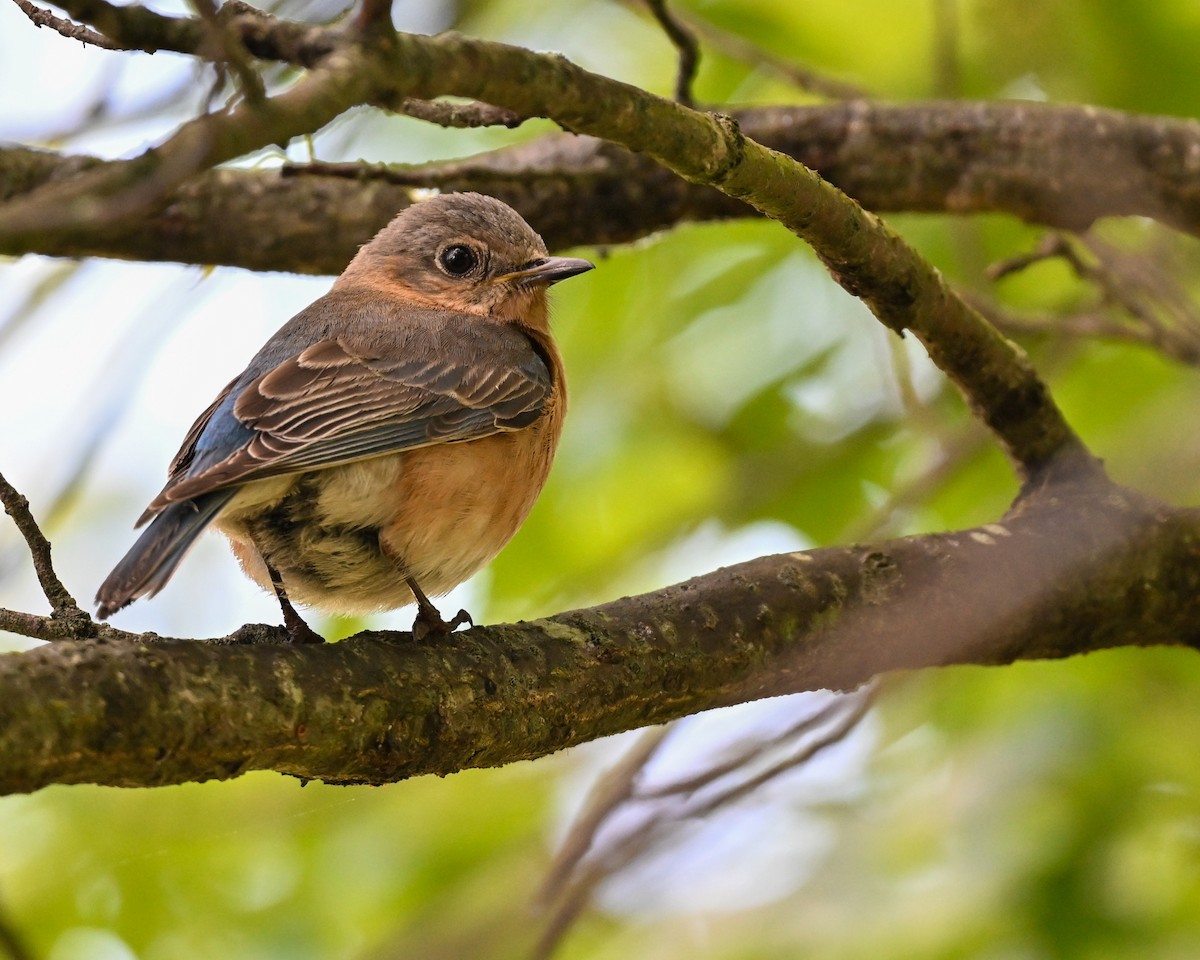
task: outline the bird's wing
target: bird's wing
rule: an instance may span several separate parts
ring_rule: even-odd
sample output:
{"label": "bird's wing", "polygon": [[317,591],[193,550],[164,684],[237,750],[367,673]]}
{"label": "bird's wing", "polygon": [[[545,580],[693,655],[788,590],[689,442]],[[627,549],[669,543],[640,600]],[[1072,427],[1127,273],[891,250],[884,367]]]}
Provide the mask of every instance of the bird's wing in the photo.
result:
{"label": "bird's wing", "polygon": [[324,467],[431,444],[473,439],[530,425],[541,414],[553,386],[549,363],[529,336],[510,326],[449,314],[453,321],[437,329],[410,330],[403,339],[355,347],[341,337],[325,338],[248,379],[246,374],[232,382],[193,426],[173,462],[168,484],[147,510],[144,521],[170,504],[256,479]]}

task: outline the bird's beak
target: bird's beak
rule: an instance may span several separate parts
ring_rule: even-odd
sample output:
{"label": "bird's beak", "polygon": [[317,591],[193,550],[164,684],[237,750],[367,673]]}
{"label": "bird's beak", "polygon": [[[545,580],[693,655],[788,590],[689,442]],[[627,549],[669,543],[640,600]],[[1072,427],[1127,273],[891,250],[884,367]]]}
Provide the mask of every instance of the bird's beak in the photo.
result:
{"label": "bird's beak", "polygon": [[565,257],[548,257],[530,263],[515,271],[496,278],[495,282],[514,282],[522,284],[541,284],[550,285],[559,281],[585,272],[594,268],[594,264],[584,259]]}

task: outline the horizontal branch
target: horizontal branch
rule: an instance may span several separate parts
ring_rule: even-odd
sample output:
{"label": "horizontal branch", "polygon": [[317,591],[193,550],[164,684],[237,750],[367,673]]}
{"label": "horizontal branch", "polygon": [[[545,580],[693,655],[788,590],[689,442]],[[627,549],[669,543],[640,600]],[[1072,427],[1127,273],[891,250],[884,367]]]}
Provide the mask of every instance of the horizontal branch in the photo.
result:
{"label": "horizontal branch", "polygon": [[[224,59],[222,46],[211,44],[211,31],[201,18],[168,16],[136,3],[120,5],[103,0],[55,0],[54,5],[66,11],[73,17],[91,24],[116,48],[142,52],[171,51],[207,59]],[[239,0],[227,0],[220,8],[219,17],[251,54],[262,59],[283,61],[306,67],[313,66],[339,46],[339,32],[326,27],[301,23],[271,16]]]}
{"label": "horizontal branch", "polygon": [[[536,225],[552,247],[625,243],[679,223],[756,215],[752,209],[711,188],[686,182],[649,159],[597,139],[561,135],[471,158],[409,169],[349,165],[333,174],[318,166],[302,177],[273,170],[225,170],[193,177],[161,207],[137,222],[45,233],[35,241],[0,240],[0,253],[112,257],[240,266],[251,269],[335,274],[379,227],[410,202],[410,188],[472,189],[505,199]],[[1146,216],[1200,235],[1200,194],[1185,158],[1200,152],[1200,123],[1082,107],[1021,103],[938,103],[891,105],[859,102],[809,107],[769,107],[737,113],[745,135],[806,164],[868,208],[881,212],[1007,213],[1047,226],[1078,230],[1105,216]],[[0,200],[11,199],[51,179],[69,178],[97,160],[13,147],[0,148]]]}
{"label": "horizontal branch", "polygon": [[[586,740],[732,703],[803,690],[851,688],[882,672],[955,664],[1003,664],[1017,659],[1061,657],[1121,645],[1182,644],[1200,648],[1200,513],[1171,510],[1087,474],[1029,494],[1003,522],[958,532],[761,558],[648,594],[527,623],[477,628],[418,646],[407,634],[370,633],[325,646],[195,641],[60,643],[0,658],[0,793],[30,791],[55,782],[140,786],[229,777],[255,768],[338,782],[377,783],[537,757]],[[282,639],[282,628],[260,628],[258,634]]]}

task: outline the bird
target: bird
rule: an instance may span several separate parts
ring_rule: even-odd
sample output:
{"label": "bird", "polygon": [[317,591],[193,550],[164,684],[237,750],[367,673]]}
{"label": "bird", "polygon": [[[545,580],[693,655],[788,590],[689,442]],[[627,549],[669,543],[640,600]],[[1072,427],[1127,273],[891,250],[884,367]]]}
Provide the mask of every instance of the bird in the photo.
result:
{"label": "bird", "polygon": [[194,422],[169,466],[167,482],[136,523],[147,528],[100,586],[96,596],[98,618],[105,619],[135,600],[161,591],[201,533],[212,526],[226,536],[246,575],[277,598],[292,642],[324,642],[293,605],[355,615],[417,604],[414,636],[447,633],[472,620],[464,610],[446,622],[431,601],[470,577],[498,553],[526,519],[548,476],[563,425],[568,399],[562,358],[549,327],[546,288],[595,267],[585,259],[549,255],[541,237],[508,204],[478,193],[447,193],[414,202],[362,247],[327,292],[284,324]]}

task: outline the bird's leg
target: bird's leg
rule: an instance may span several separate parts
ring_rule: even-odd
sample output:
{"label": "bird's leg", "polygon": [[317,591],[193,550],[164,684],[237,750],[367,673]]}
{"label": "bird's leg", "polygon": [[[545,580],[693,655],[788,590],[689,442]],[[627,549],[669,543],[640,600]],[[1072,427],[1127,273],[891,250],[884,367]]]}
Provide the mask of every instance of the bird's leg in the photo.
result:
{"label": "bird's leg", "polygon": [[264,563],[269,574],[274,591],[281,608],[285,627],[292,643],[300,644],[315,643],[324,643],[325,639],[315,632],[297,612],[287,596],[280,573],[264,558]]}
{"label": "bird's leg", "polygon": [[379,545],[382,552],[393,564],[412,593],[419,608],[413,624],[412,633],[415,640],[421,641],[432,635],[447,635],[463,624],[475,625],[470,614],[461,608],[449,622],[445,621],[438,610],[421,589],[414,577],[408,573],[402,557],[380,537]]}
{"label": "bird's leg", "polygon": [[458,626],[465,624],[475,625],[469,613],[461,608],[449,622],[443,620],[439,612],[420,588],[414,578],[405,574],[404,579],[416,599],[418,610],[413,626],[412,632],[415,640],[421,641],[431,635],[452,633]]}

